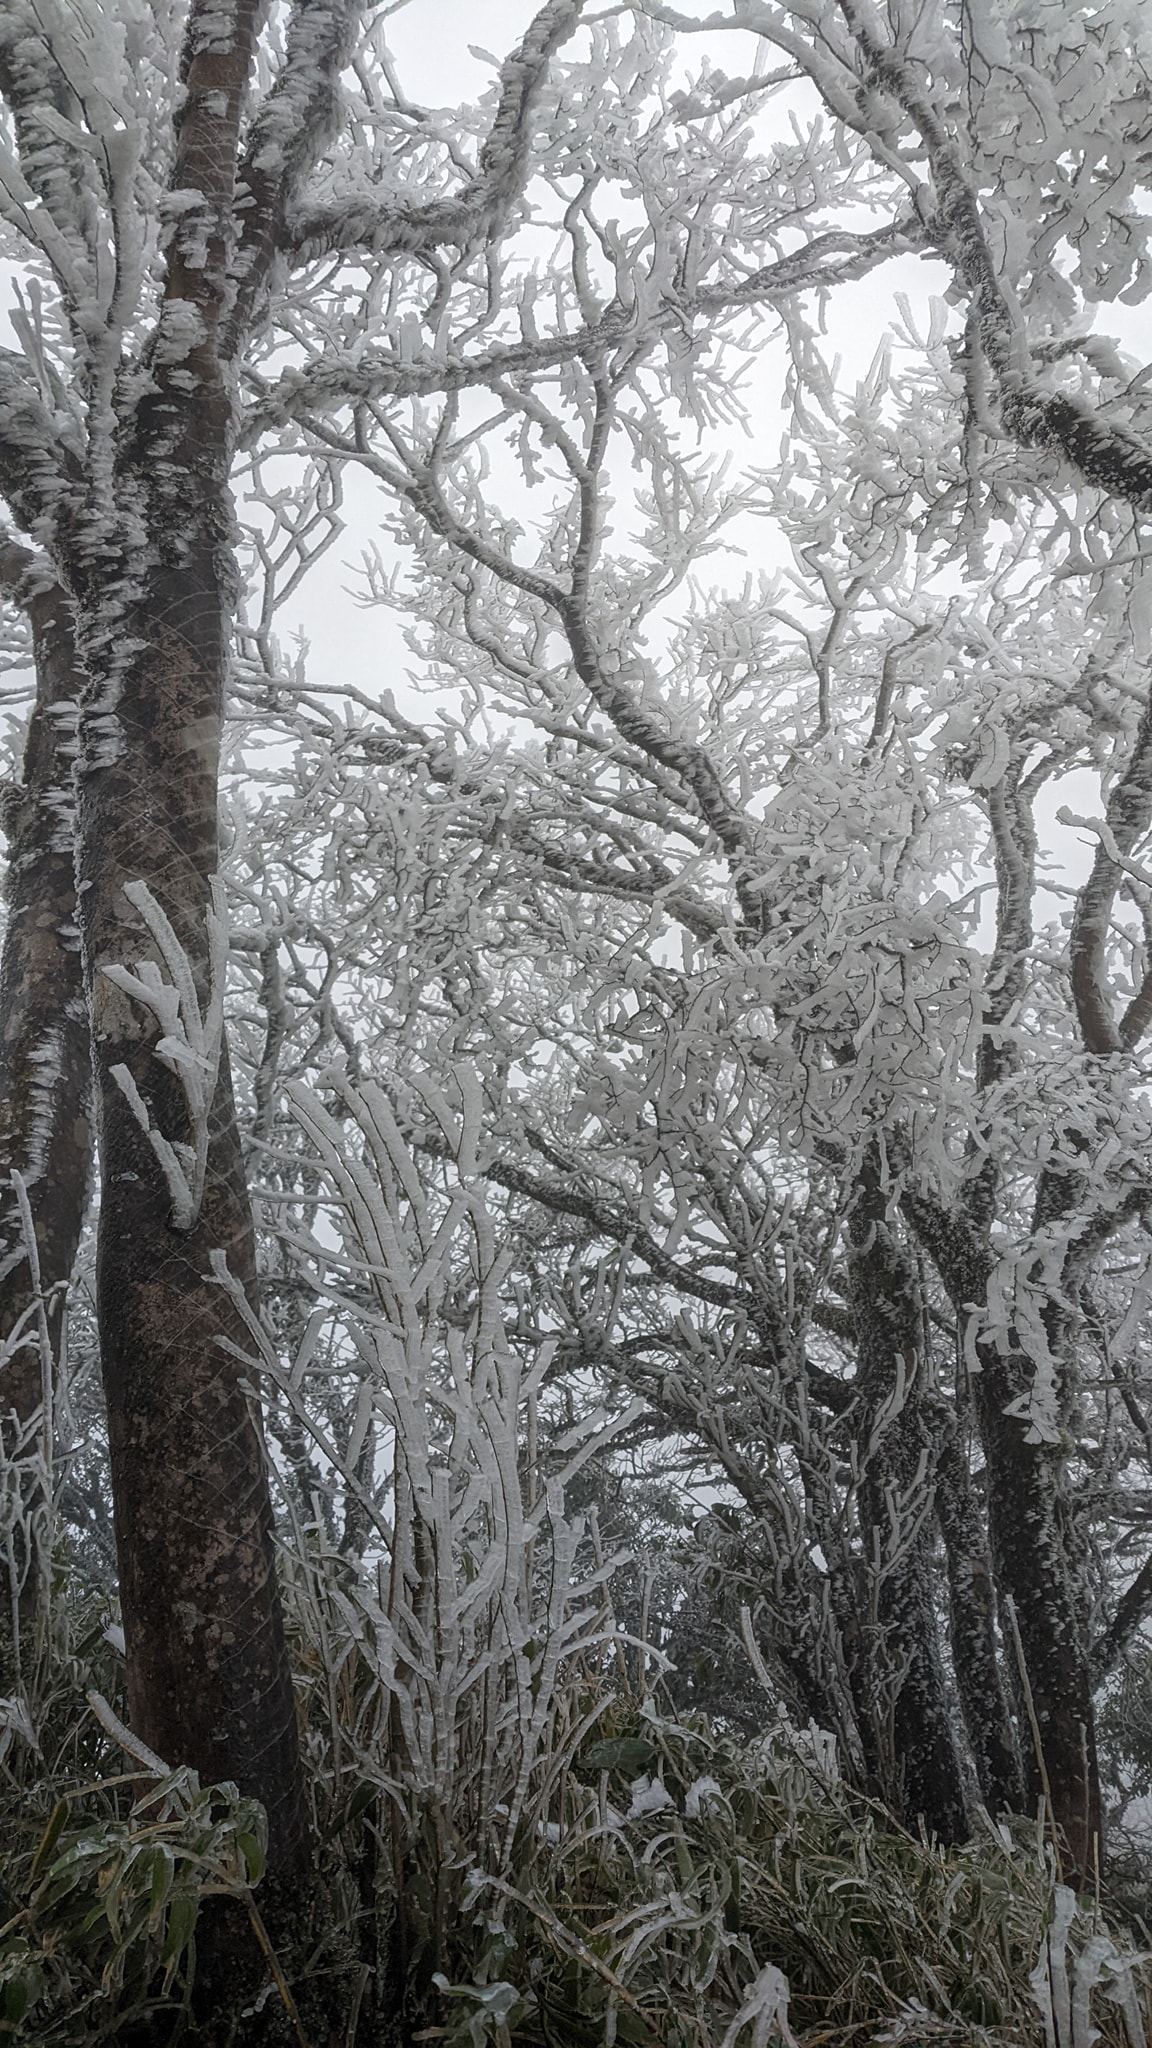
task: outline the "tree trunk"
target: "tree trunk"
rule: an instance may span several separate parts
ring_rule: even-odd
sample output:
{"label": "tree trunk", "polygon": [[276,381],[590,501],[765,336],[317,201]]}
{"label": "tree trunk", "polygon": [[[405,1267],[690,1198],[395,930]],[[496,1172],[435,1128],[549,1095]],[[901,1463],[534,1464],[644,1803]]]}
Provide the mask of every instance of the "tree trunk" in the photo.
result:
{"label": "tree trunk", "polygon": [[1036,1730],[1025,1743],[1029,1797],[1033,1804],[1043,1790],[1069,1850],[1068,1881],[1081,1888],[1092,1885],[1102,1840],[1100,1790],[1096,1765],[1091,1681],[1078,1606],[1061,1526],[1063,1448],[1027,1441],[1024,1422],[1004,1412],[1021,1391],[1021,1362],[1005,1359],[993,1346],[979,1346],[978,1404],[989,1476],[989,1522],[998,1588],[1013,1603],[1009,1619],[1018,1631],[1028,1697],[1024,1703],[1028,1724],[1035,1716]]}
{"label": "tree trunk", "polygon": [[983,1800],[991,1815],[1020,1812],[1024,1802],[1023,1784],[1010,1709],[1002,1678],[996,1635],[996,1605],[992,1566],[982,1514],[974,1494],[968,1451],[954,1420],[941,1422],[936,1491],[937,1516],[945,1546],[949,1585],[949,1615],[953,1665],[963,1716]]}
{"label": "tree trunk", "polygon": [[191,9],[173,188],[188,196],[168,252],[162,308],[145,391],[118,454],[112,505],[101,513],[97,486],[61,534],[79,599],[89,688],[85,697],[77,817],[78,899],[91,1018],[102,1194],[97,1260],[98,1310],[132,1726],[167,1762],[192,1764],[205,1780],[231,1779],[268,1809],[270,1874],[295,1871],[308,1850],[299,1741],[275,1572],[272,1519],[262,1429],[241,1362],[227,1347],[247,1348],[240,1318],[210,1269],[217,1252],[255,1300],[252,1222],[219,1007],[224,965],[214,907],[220,730],[235,597],[229,481],[234,404],[217,343],[235,237],[235,154],[260,11],[255,0]]}
{"label": "tree trunk", "polygon": [[962,1841],[968,1832],[963,1779],[940,1653],[931,1563],[931,1502],[936,1451],[921,1390],[925,1368],[922,1315],[917,1270],[886,1214],[887,1202],[875,1146],[866,1158],[848,1228],[851,1297],[858,1338],[857,1382],[862,1403],[860,1510],[866,1567],[873,1573],[876,1624],[872,1683],[878,1719],[890,1719],[894,1784],[885,1790],[898,1815],[910,1823],[921,1817],[943,1843]]}
{"label": "tree trunk", "polygon": [[[1100,1793],[1096,1768],[1090,1671],[1072,1572],[1061,1527],[1065,1453],[1061,1444],[1030,1441],[1026,1421],[1006,1411],[1028,1391],[1034,1376],[1033,1362],[1018,1350],[1007,1352],[983,1338],[977,1343],[974,1399],[986,1459],[989,1533],[997,1593],[1009,1634],[1020,1637],[1022,1716],[1029,1733],[1022,1735],[1027,1796],[1033,1805],[1046,1789],[1054,1821],[1068,1846],[1067,1880],[1080,1886],[1092,1884],[1101,1841]],[[964,1329],[976,1305],[985,1302],[996,1255],[959,1213],[946,1213],[922,1197],[908,1195],[903,1204],[940,1275]]]}
{"label": "tree trunk", "polygon": [[[2,821],[9,844],[4,945],[0,961],[0,1319],[0,1445],[20,1505],[11,1519],[7,1558],[11,1597],[5,1627],[5,1688],[20,1687],[21,1639],[33,1617],[43,1573],[51,1474],[52,1389],[66,1294],[83,1226],[91,1163],[89,1026],[75,913],[73,850],[73,785],[80,683],[70,607],[60,586],[27,551],[9,543],[0,550],[0,579],[25,611],[31,625],[36,677],[35,699],[24,750],[22,783],[5,791]],[[27,1218],[35,1243],[35,1264],[29,1255]],[[23,1182],[26,1211],[12,1176]],[[42,1429],[33,1430],[43,1405]]]}
{"label": "tree trunk", "polygon": [[[196,1046],[197,1024],[210,1018],[223,962],[213,958],[211,881],[217,865],[216,772],[228,628],[226,560],[205,533],[220,512],[214,496],[190,541],[187,511],[175,563],[161,546],[147,581],[147,606],[125,622],[138,648],[120,675],[112,744],[101,707],[88,716],[78,817],[81,920],[93,1026],[103,1195],[98,1246],[98,1310],[133,1727],[166,1760],[191,1763],[207,1779],[232,1778],[268,1807],[272,1860],[292,1865],[303,1848],[303,1806],[293,1699],[275,1580],[271,1513],[261,1428],[238,1361],[223,1346],[245,1347],[245,1333],[226,1293],[211,1277],[211,1255],[219,1250],[254,1299],[255,1275],[252,1226],[225,1044]],[[155,983],[179,985],[182,953],[190,988],[179,1021],[191,1042],[175,1072],[157,1054],[161,1035],[154,1012],[117,979],[150,959]],[[202,1192],[196,1187],[197,1086],[210,1102]],[[168,920],[179,954],[134,884],[143,882]],[[153,1140],[172,1148],[174,1163],[166,1175]]]}

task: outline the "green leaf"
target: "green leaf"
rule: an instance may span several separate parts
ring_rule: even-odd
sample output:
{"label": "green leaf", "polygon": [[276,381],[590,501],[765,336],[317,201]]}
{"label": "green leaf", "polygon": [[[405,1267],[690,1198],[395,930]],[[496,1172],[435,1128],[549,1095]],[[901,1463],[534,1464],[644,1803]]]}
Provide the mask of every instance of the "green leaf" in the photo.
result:
{"label": "green leaf", "polygon": [[629,2048],[652,2048],[653,2035],[651,2029],[645,2026],[637,2014],[624,2005],[616,2008],[616,2036],[618,2041],[627,2044]]}
{"label": "green leaf", "polygon": [[54,1850],[68,1816],[69,1809],[67,1800],[61,1799],[55,1805],[33,1859],[30,1874],[31,1881],[35,1882],[51,1862]]}
{"label": "green leaf", "polygon": [[198,1899],[194,1893],[180,1892],[174,1895],[169,1906],[167,1927],[160,1960],[169,1967],[170,1974],[175,1968],[193,1933],[198,1915]]}
{"label": "green leaf", "polygon": [[0,1992],[0,2023],[6,2028],[19,2026],[28,2008],[30,2001],[30,1987],[27,1979],[21,1975],[15,1975],[8,1978]]}
{"label": "green leaf", "polygon": [[346,1803],[340,1815],[330,1826],[326,1839],[331,1840],[362,1815],[376,1800],[378,1788],[368,1780],[356,1787]]}
{"label": "green leaf", "polygon": [[149,1909],[154,1912],[165,1903],[172,1889],[175,1876],[175,1858],[166,1843],[158,1842],[154,1848],[151,1880],[149,1892]]}
{"label": "green leaf", "polygon": [[729,1867],[731,1880],[729,1892],[724,1902],[723,1913],[724,1924],[727,1931],[738,1935],[741,1931],[742,1918],[741,1913],[741,1877],[739,1859],[734,1857]]}
{"label": "green leaf", "polygon": [[266,1861],[265,1850],[260,1840],[255,1834],[245,1831],[237,1835],[237,1843],[244,1860],[248,1884],[253,1885],[258,1883],[264,1872]]}

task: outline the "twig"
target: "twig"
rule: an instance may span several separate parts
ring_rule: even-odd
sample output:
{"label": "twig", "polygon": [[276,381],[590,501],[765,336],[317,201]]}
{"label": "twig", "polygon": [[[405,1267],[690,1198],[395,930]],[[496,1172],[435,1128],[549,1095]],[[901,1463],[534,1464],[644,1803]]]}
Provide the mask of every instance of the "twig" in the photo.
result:
{"label": "twig", "polygon": [[127,1754],[158,1779],[171,1776],[171,1768],[127,1728],[101,1694],[91,1689],[85,1693],[88,1704],[106,1731]]}
{"label": "twig", "polygon": [[310,2048],[291,1990],[285,1978],[269,1936],[262,1916],[249,1888],[245,1885],[242,1892],[253,1929],[301,2048]]}
{"label": "twig", "polygon": [[1014,1597],[1008,1593],[1004,1602],[1009,1621],[1044,1798],[1052,1824],[1052,1834],[1058,1883],[1063,1881],[1059,1841],[1056,1831],[1052,1794],[1030,1680],[1024,1656]]}

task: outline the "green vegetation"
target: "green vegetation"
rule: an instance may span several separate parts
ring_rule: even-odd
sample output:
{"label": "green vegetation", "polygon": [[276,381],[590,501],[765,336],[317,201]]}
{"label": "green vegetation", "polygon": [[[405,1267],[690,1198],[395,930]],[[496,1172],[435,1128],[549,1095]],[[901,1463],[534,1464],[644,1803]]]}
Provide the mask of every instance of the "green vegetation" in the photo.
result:
{"label": "green vegetation", "polygon": [[[303,1656],[312,1790],[324,1849],[312,1954],[292,1971],[303,2006],[284,2038],[326,2044],[417,2038],[455,2048],[766,2048],[766,2044],[1013,2043],[1088,2048],[1087,2016],[1106,2045],[1142,2041],[1138,2001],[1149,1985],[1147,1962],[1096,1905],[1060,1887],[1052,1843],[1024,1825],[985,1825],[967,1847],[945,1850],[895,1831],[884,1812],[840,1783],[827,1742],[782,1726],[752,1742],[665,1713],[588,1662],[553,1700],[517,1829],[483,1865],[451,1815],[376,1758],[353,1757],[377,1674],[335,1572],[323,1621],[327,1662]],[[0,1948],[0,2039],[64,2048],[121,2037],[130,2023],[152,2013],[159,2041],[183,2037],[203,1902],[224,1892],[249,1911],[252,1942],[267,1939],[258,1910],[262,1816],[230,1788],[200,1788],[187,1770],[156,1780],[129,1775],[98,1688],[115,1684],[113,1653],[93,1626],[42,1702],[39,1749],[10,1730],[4,1765],[3,1822],[9,1853]],[[481,1758],[457,1755],[454,1785],[475,1789]],[[487,1759],[490,1792],[507,1794],[498,1751]],[[315,1558],[309,1580],[313,1601],[323,1572]]]}

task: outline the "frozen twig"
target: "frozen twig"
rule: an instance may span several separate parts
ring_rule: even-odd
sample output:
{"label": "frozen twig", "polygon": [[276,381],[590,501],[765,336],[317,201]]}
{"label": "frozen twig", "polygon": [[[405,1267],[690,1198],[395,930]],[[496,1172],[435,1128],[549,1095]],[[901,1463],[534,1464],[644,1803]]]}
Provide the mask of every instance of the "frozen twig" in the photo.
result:
{"label": "frozen twig", "polygon": [[209,1119],[217,1083],[223,1034],[224,983],[228,941],[222,883],[213,879],[212,906],[207,913],[209,984],[207,1008],[202,1013],[191,963],[168,918],[143,880],[126,884],[123,892],[142,915],[172,979],[166,982],[156,961],[139,961],[136,973],[116,964],[103,971],[116,986],[151,1011],[162,1030],[154,1055],[180,1080],[188,1110],[192,1143],[167,1139],[154,1125],[149,1109],[129,1069],[123,1063],[112,1068],[112,1076],[146,1135],[164,1174],[172,1200],[175,1228],[191,1230],[198,1216],[204,1188],[209,1140]]}

